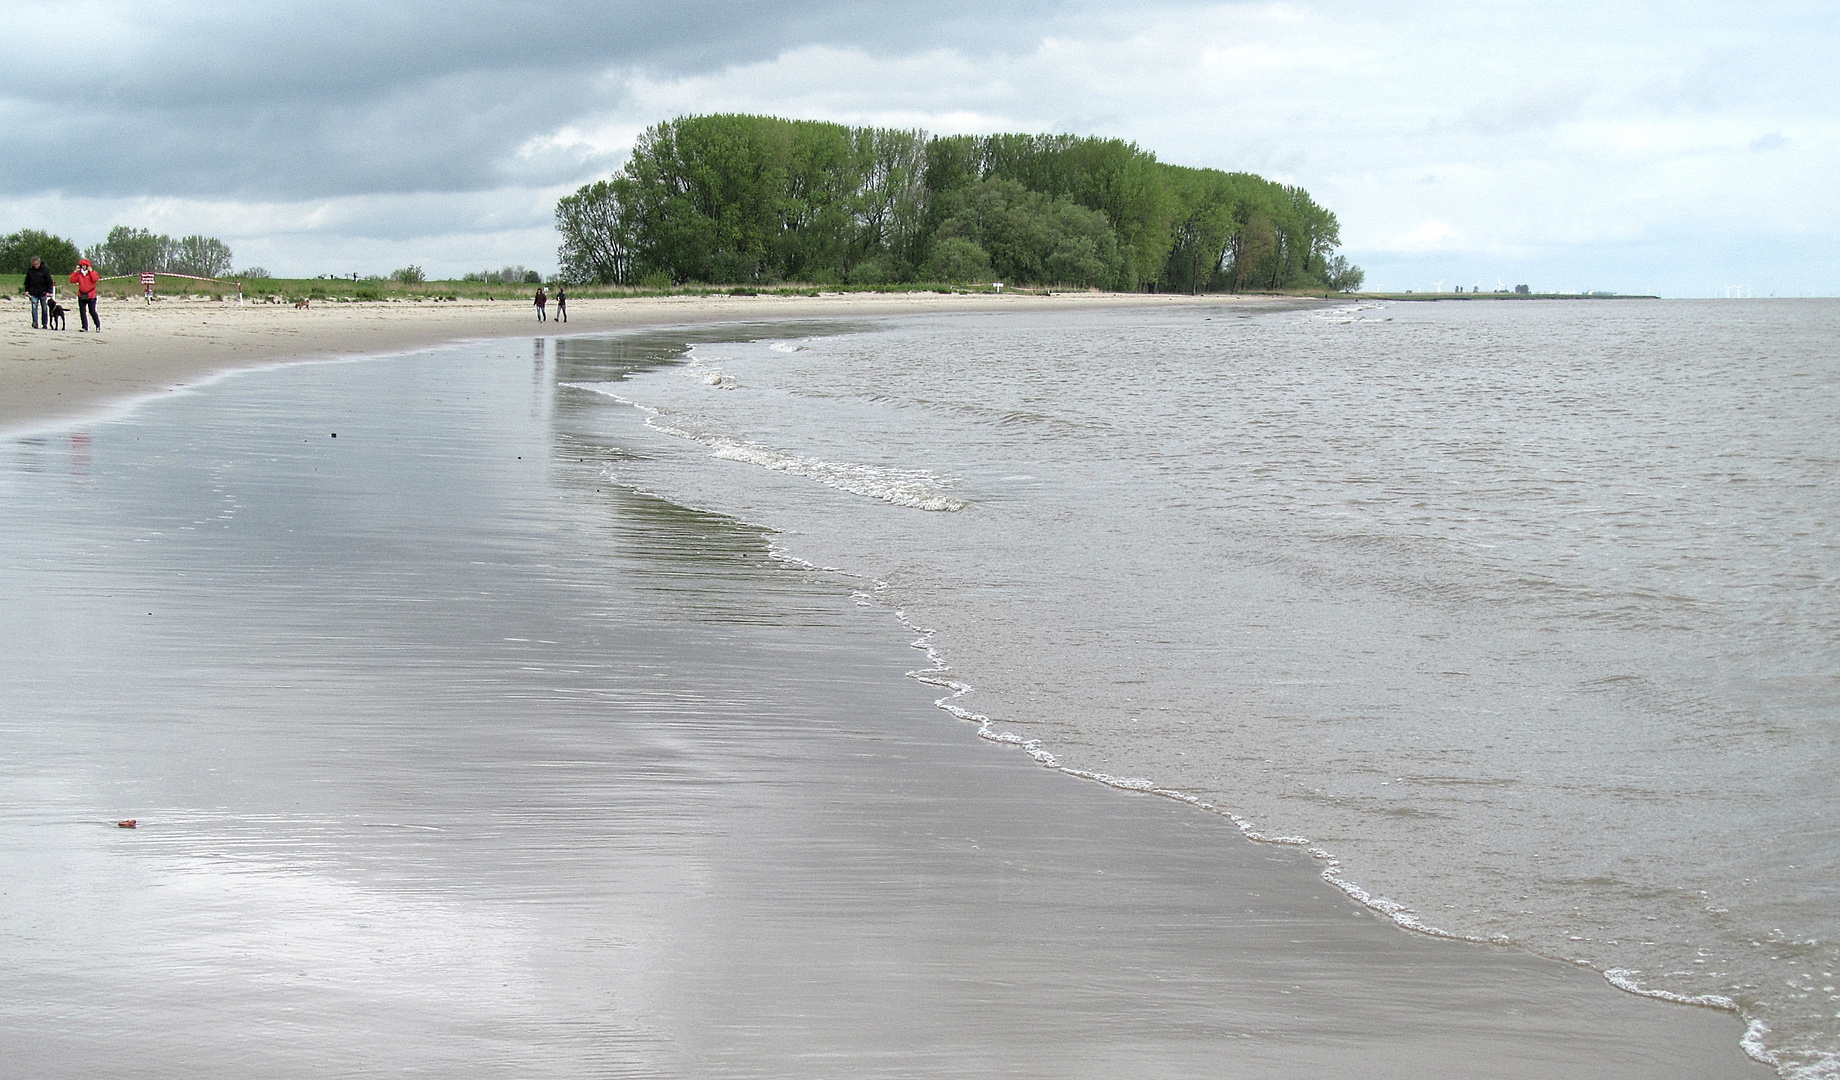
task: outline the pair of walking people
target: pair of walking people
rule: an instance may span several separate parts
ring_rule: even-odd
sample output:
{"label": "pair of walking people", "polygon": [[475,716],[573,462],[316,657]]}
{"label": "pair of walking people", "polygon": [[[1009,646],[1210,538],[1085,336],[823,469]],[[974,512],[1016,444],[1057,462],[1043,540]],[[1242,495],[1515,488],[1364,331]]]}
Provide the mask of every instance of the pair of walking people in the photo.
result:
{"label": "pair of walking people", "polygon": [[[558,284],[554,298],[556,305],[556,321],[567,323],[567,315],[566,304],[567,298],[565,285]],[[536,309],[537,321],[542,322],[547,321],[547,303],[550,298],[544,288],[540,286],[535,295],[534,302]]]}
{"label": "pair of walking people", "polygon": [[[24,285],[29,298],[33,329],[49,329],[54,301],[54,285],[52,276],[39,257],[34,257],[25,276]],[[88,259],[82,259],[69,277],[70,284],[77,285],[81,332],[87,332],[93,322],[96,330],[100,332],[101,323],[96,304],[100,276],[95,272]]]}

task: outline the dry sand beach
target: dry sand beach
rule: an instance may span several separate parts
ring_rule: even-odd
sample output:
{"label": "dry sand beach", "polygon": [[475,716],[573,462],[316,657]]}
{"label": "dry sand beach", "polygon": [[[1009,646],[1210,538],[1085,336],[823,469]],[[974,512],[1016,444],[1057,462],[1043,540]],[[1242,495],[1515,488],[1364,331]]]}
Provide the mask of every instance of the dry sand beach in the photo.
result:
{"label": "dry sand beach", "polygon": [[[1267,310],[1300,301],[1230,297],[861,295],[572,300],[569,324],[537,324],[527,305],[500,302],[328,304],[310,309],[176,300],[109,304],[104,334],[30,332],[16,300],[0,306],[0,433],[53,432],[228,371],[483,342],[409,363],[515,407],[430,419],[402,450],[384,446],[394,382],[383,364],[293,369],[278,393],[246,380],[147,413],[136,431],[41,442],[24,494],[80,473],[81,496],[41,505],[165,514],[157,476],[192,468],[201,420],[230,407],[249,431],[358,386],[338,439],[241,445],[237,529],[133,549],[68,525],[90,554],[66,567],[32,520],[9,523],[9,624],[37,626],[39,604],[66,605],[108,623],[112,591],[157,590],[162,630],[129,621],[90,658],[22,630],[9,676],[24,694],[0,725],[18,750],[11,803],[61,786],[65,766],[106,778],[122,804],[172,808],[139,830],[135,880],[88,802],[68,793],[7,807],[0,843],[25,870],[0,899],[0,923],[30,928],[0,943],[0,1050],[38,1075],[314,1074],[559,1075],[1728,1078],[1769,1075],[1740,1051],[1738,1017],[1621,993],[1588,968],[1401,931],[1319,880],[1317,863],[1297,848],[1246,842],[1223,816],[1047,771],[930,707],[902,626],[818,574],[771,570],[759,531],[633,493],[603,494],[606,420],[551,382],[620,376],[625,353],[537,347],[533,391],[529,338],[721,323],[1196,304]],[[389,502],[416,519],[416,567],[369,580],[346,559],[372,535],[357,499],[314,502],[355,531],[312,548],[281,511],[263,534],[264,505],[320,499],[330,476],[373,498],[393,459],[413,464]],[[596,683],[608,653],[681,676],[675,690],[621,704],[627,683]],[[406,607],[386,653],[349,629],[421,587],[437,618]],[[582,581],[655,583],[592,601],[617,613],[612,648],[580,610]],[[239,548],[283,550],[314,564],[284,586],[268,563],[238,571]],[[467,637],[487,560],[501,560],[493,617]],[[99,703],[61,728],[44,724],[81,681]],[[655,735],[605,725],[607,710],[675,717]],[[498,702],[520,725],[497,733],[473,725],[477,701]],[[618,501],[619,543],[579,507]],[[122,740],[112,694],[152,718]],[[238,789],[217,764],[266,769],[261,788]],[[796,617],[707,616],[754,603],[796,611]],[[105,1015],[104,1038],[68,1020],[93,1009]],[[144,476],[112,477],[106,464],[133,456]],[[621,763],[657,758],[637,781],[615,776]]]}

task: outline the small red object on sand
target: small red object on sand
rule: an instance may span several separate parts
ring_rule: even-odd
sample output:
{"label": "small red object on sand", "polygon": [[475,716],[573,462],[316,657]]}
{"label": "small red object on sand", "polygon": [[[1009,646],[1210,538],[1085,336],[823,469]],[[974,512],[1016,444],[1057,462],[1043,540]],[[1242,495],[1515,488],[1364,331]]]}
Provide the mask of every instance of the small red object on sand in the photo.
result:
{"label": "small red object on sand", "polygon": [[137,819],[127,819],[116,822],[117,828],[133,829],[137,827]]}

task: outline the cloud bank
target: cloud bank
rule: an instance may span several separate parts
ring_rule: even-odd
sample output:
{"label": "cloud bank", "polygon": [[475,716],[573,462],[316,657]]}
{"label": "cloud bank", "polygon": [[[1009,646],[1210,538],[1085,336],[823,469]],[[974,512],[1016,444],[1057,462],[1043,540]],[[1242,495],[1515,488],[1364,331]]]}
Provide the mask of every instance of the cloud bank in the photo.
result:
{"label": "cloud bank", "polygon": [[65,33],[0,45],[10,77],[0,96],[0,229],[46,227],[88,244],[118,223],[223,236],[244,263],[292,274],[379,272],[414,261],[442,275],[510,262],[554,266],[554,199],[617,168],[638,132],[658,120],[693,112],[740,111],[949,131],[1059,131],[1124,137],[1175,163],[1251,171],[1304,186],[1341,217],[1347,250],[1376,287],[1511,283],[1700,296],[1740,287],[1759,295],[1840,292],[1840,216],[1825,197],[1840,159],[1840,85],[1824,73],[1840,32],[1822,5],[1693,6],[1603,3],[1147,3],[826,3],[351,3],[323,0],[206,9],[174,3],[78,3]]}

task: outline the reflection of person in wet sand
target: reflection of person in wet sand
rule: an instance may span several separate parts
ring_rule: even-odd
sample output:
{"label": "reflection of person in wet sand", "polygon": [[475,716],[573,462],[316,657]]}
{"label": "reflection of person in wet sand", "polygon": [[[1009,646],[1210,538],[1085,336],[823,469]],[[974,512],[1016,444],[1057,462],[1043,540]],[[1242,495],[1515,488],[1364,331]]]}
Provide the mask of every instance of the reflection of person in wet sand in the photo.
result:
{"label": "reflection of person in wet sand", "polygon": [[537,319],[540,323],[546,321],[546,315],[547,295],[545,289],[540,286],[536,292],[534,302],[536,309]]}
{"label": "reflection of person in wet sand", "polygon": [[556,307],[556,321],[565,323],[568,321],[566,307],[566,284],[559,283],[555,297]]}

